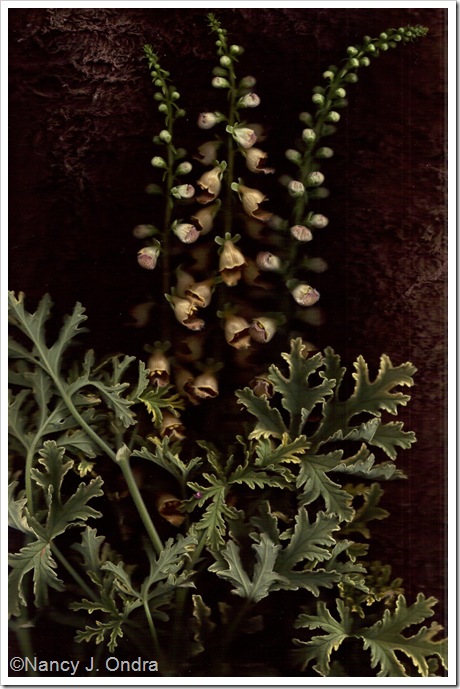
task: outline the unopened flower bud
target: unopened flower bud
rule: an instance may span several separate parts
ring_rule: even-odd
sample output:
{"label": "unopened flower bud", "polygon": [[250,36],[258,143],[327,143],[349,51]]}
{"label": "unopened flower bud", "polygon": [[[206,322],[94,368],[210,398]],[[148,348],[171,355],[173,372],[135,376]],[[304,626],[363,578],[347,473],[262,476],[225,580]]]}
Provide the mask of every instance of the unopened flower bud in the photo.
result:
{"label": "unopened flower bud", "polygon": [[132,233],[135,238],[140,239],[146,238],[151,236],[156,233],[156,229],[153,225],[143,224],[139,224],[133,229]]}
{"label": "unopened flower bud", "polygon": [[303,225],[295,225],[290,228],[290,232],[293,237],[299,241],[303,242],[307,242],[313,240],[313,235],[310,229]]}
{"label": "unopened flower bud", "polygon": [[295,180],[291,180],[288,185],[288,190],[290,195],[295,198],[303,196],[304,192],[305,192],[305,188],[302,182]]}
{"label": "unopened flower bud", "polygon": [[310,128],[313,124],[313,118],[311,114],[312,113],[306,112],[304,111],[299,114],[299,120],[305,124]]}
{"label": "unopened flower bud", "polygon": [[359,64],[359,60],[356,58],[350,58],[348,62],[349,67],[353,69],[358,68],[360,63]]}
{"label": "unopened flower bud", "polygon": [[239,84],[240,88],[251,88],[256,84],[256,80],[255,77],[249,75],[242,78]]}
{"label": "unopened flower bud", "polygon": [[226,68],[230,66],[232,63],[232,61],[230,57],[226,55],[222,56],[221,56],[219,61],[221,66]]}
{"label": "unopened flower bud", "polygon": [[195,195],[195,190],[193,186],[189,184],[184,184],[172,188],[171,193],[175,198],[180,199],[186,199],[191,198]]}
{"label": "unopened flower bud", "polygon": [[390,48],[389,47],[388,43],[384,43],[386,42],[382,43],[379,46],[382,51],[386,51]]}
{"label": "unopened flower bud", "polygon": [[349,46],[347,49],[347,53],[350,57],[354,57],[356,54],[357,56],[358,50],[353,46]]}
{"label": "unopened flower bud", "polygon": [[316,105],[320,106],[324,104],[325,100],[325,99],[323,95],[319,93],[315,93],[312,97],[312,102]]}
{"label": "unopened flower bud", "polygon": [[332,71],[328,70],[327,69],[324,73],[323,71],[323,78],[333,81],[335,75],[334,74]]}
{"label": "unopened flower bud", "polygon": [[322,184],[323,183],[325,178],[323,174],[319,171],[313,171],[308,175],[307,180],[307,185],[310,186],[318,186]]}
{"label": "unopened flower bud", "polygon": [[168,144],[169,143],[171,142],[172,138],[172,137],[169,131],[167,130],[162,130],[159,134],[159,136],[160,140]]}
{"label": "unopened flower bud", "polygon": [[309,222],[314,228],[321,229],[327,226],[329,222],[328,218],[325,216],[321,214],[314,214],[310,217]]}
{"label": "unopened flower bud", "polygon": [[156,167],[157,168],[161,168],[166,169],[167,167],[166,161],[160,156],[154,156],[151,161],[152,166]]}
{"label": "unopened flower bud", "polygon": [[326,116],[326,118],[325,118],[327,121],[336,123],[337,122],[340,120],[340,115],[338,112],[334,111],[330,111]]}
{"label": "unopened flower bud", "polygon": [[302,156],[300,152],[294,149],[286,149],[285,154],[286,158],[291,162],[298,164],[300,164],[301,160],[302,160]]}
{"label": "unopened flower bud", "polygon": [[331,158],[333,155],[333,149],[329,147],[321,147],[316,151],[315,156],[318,158]]}
{"label": "unopened flower bud", "polygon": [[151,246],[143,247],[137,254],[137,259],[138,263],[141,267],[145,269],[152,270],[156,267],[159,254],[160,253],[159,244],[156,246]]}
{"label": "unopened flower bud", "polygon": [[238,100],[238,107],[256,108],[260,103],[260,98],[256,93],[251,92],[246,94]]}
{"label": "unopened flower bud", "polygon": [[192,165],[191,163],[187,161],[182,161],[184,162],[180,163],[176,170],[176,175],[185,175],[190,173],[192,169]]}
{"label": "unopened flower bud", "polygon": [[167,104],[163,102],[158,106],[158,111],[165,114],[168,112],[168,106]]}
{"label": "unopened flower bud", "polygon": [[213,127],[217,124],[222,121],[223,117],[220,112],[204,112],[199,114],[198,119],[198,127],[202,129],[209,129]]}
{"label": "unopened flower bud", "polygon": [[335,96],[339,98],[345,98],[346,94],[346,90],[344,88],[340,87],[341,88],[337,88],[335,92]]}
{"label": "unopened flower bud", "polygon": [[311,306],[319,300],[320,296],[318,291],[309,285],[305,283],[299,283],[291,292],[294,299],[299,305],[304,306]]}
{"label": "unopened flower bud", "polygon": [[280,270],[281,266],[281,259],[277,256],[267,251],[262,251],[257,254],[255,261],[257,266],[260,270],[267,271],[276,271]]}
{"label": "unopened flower bud", "polygon": [[367,56],[363,56],[360,60],[360,65],[362,66],[366,66],[366,67],[370,65],[370,60]]}
{"label": "unopened flower bud", "polygon": [[216,88],[230,88],[230,84],[228,80],[222,77],[214,77],[211,82],[213,87]]}
{"label": "unopened flower bud", "polygon": [[352,73],[348,73],[344,78],[345,81],[349,83],[357,83],[358,81],[358,77],[356,74]]}
{"label": "unopened flower bud", "polygon": [[243,53],[245,51],[244,50],[241,46],[234,44],[232,44],[229,49],[229,52],[234,55],[239,55]]}
{"label": "unopened flower bud", "polygon": [[305,142],[309,143],[315,141],[316,137],[316,134],[314,130],[310,128],[305,128],[302,132],[302,138]]}

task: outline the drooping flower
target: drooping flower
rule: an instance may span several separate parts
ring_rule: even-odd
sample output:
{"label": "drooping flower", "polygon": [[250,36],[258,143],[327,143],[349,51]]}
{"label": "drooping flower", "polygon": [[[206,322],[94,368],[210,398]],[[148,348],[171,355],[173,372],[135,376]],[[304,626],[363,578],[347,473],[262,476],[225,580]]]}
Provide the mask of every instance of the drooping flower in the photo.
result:
{"label": "drooping flower", "polygon": [[141,267],[145,269],[152,270],[156,267],[158,258],[160,251],[160,247],[159,242],[158,244],[148,246],[140,249],[137,254],[137,259],[138,263]]}
{"label": "drooping flower", "polygon": [[180,323],[189,329],[194,331],[198,331],[202,330],[205,324],[204,321],[196,316],[197,306],[187,299],[179,297],[175,295],[166,295],[168,300],[171,304],[174,311],[175,316],[179,323]]}
{"label": "drooping flower", "polygon": [[246,164],[248,168],[251,172],[258,173],[263,173],[268,174],[274,172],[274,168],[266,167],[266,163],[268,156],[268,154],[257,148],[252,147],[246,151]]}
{"label": "drooping flower", "polygon": [[261,316],[261,317],[253,319],[250,328],[250,334],[251,338],[260,343],[267,343],[273,338],[277,330],[277,323],[275,319]]}
{"label": "drooping flower", "polygon": [[170,361],[163,349],[157,348],[151,354],[147,362],[147,368],[149,372],[149,378],[151,383],[156,385],[159,387],[166,387],[170,381]]}
{"label": "drooping flower", "polygon": [[173,441],[177,441],[185,439],[185,429],[179,417],[174,416],[171,412],[167,411],[163,411],[163,416],[160,428],[160,436],[169,438]]}
{"label": "drooping flower", "polygon": [[228,344],[229,344],[236,349],[247,349],[250,345],[250,325],[247,320],[234,314],[229,314],[225,316],[224,326],[225,338]]}
{"label": "drooping flower", "polygon": [[309,285],[305,283],[299,283],[291,292],[294,299],[299,305],[304,306],[311,306],[318,302],[320,295],[318,291]]}
{"label": "drooping flower", "polygon": [[214,287],[214,278],[210,278],[198,283],[194,282],[188,286],[185,292],[185,296],[198,308],[206,308],[210,303]]}
{"label": "drooping flower", "polygon": [[237,189],[241,199],[244,211],[249,215],[260,221],[265,222],[269,220],[272,215],[272,213],[259,208],[260,204],[268,198],[259,190],[246,187],[245,185],[239,184]]}
{"label": "drooping flower", "polygon": [[244,256],[240,250],[235,245],[231,239],[227,239],[223,243],[219,258],[219,272],[224,282],[229,286],[235,286],[241,278],[242,268],[246,261]]}
{"label": "drooping flower", "polygon": [[198,185],[202,190],[196,198],[197,201],[202,204],[207,204],[215,200],[219,194],[221,189],[221,182],[223,171],[221,166],[217,166],[212,169],[204,173],[197,182]]}
{"label": "drooping flower", "polygon": [[189,244],[193,243],[200,237],[200,232],[193,224],[189,223],[181,223],[176,221],[172,224],[171,228],[175,235],[179,238],[182,243]]}
{"label": "drooping flower", "polygon": [[239,126],[235,126],[227,128],[232,135],[237,144],[243,148],[247,149],[253,146],[257,142],[257,137],[253,129],[247,127]]}
{"label": "drooping flower", "polygon": [[188,387],[188,392],[199,400],[216,398],[219,393],[218,381],[216,375],[212,370],[208,370],[197,376]]}
{"label": "drooping flower", "polygon": [[161,493],[156,500],[156,507],[160,515],[166,520],[174,526],[177,527],[181,526],[186,518],[184,513],[180,511],[182,504],[183,504],[181,500],[172,494],[168,493]]}
{"label": "drooping flower", "polygon": [[201,235],[209,233],[213,226],[214,219],[221,205],[219,199],[216,202],[201,209],[195,212],[193,216],[192,215],[190,219],[195,222],[196,225],[198,225]]}
{"label": "drooping flower", "polygon": [[197,154],[193,157],[204,165],[209,165],[214,164],[217,159],[217,152],[220,145],[221,145],[219,141],[215,140],[205,142],[198,147]]}

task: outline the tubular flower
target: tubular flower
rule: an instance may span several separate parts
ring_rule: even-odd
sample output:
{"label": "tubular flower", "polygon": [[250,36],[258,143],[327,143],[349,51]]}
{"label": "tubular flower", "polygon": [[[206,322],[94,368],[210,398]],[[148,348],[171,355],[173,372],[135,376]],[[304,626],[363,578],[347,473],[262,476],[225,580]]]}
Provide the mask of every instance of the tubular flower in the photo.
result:
{"label": "tubular flower", "polygon": [[245,149],[252,147],[257,141],[257,137],[254,131],[248,127],[236,126],[231,128],[231,133],[234,139],[238,145]]}
{"label": "tubular flower", "polygon": [[205,324],[203,320],[196,317],[195,315],[197,308],[192,302],[186,299],[174,295],[172,296],[168,296],[168,300],[171,304],[174,311],[175,316],[179,323],[194,331],[198,331],[202,330]]}
{"label": "tubular flower", "polygon": [[222,247],[219,259],[219,271],[223,280],[228,286],[232,286],[236,285],[241,277],[242,269],[246,261],[244,256],[231,240],[225,240]]}
{"label": "tubular flower", "polygon": [[261,150],[253,147],[248,149],[246,153],[246,164],[248,168],[251,172],[258,173],[262,172],[266,174],[272,173],[274,172],[274,168],[265,167],[266,163],[268,157],[266,153]]}
{"label": "tubular flower", "polygon": [[160,428],[160,434],[162,438],[167,437],[174,441],[181,440],[185,438],[185,429],[179,417],[174,416],[171,412],[164,411],[162,420]]}
{"label": "tubular flower", "polygon": [[220,141],[207,141],[198,147],[197,154],[193,157],[204,165],[212,165],[217,159],[217,152],[220,145]]}
{"label": "tubular flower", "polygon": [[215,398],[219,394],[218,381],[213,371],[206,371],[205,372],[196,377],[187,388],[187,392],[200,400]]}
{"label": "tubular flower", "polygon": [[150,356],[147,362],[147,368],[149,371],[149,378],[151,383],[155,384],[159,387],[166,387],[170,381],[170,362],[164,351],[160,349],[155,349]]}
{"label": "tubular flower", "polygon": [[137,259],[138,263],[141,267],[145,269],[152,270],[156,267],[158,258],[160,251],[159,243],[158,245],[155,245],[144,247],[138,251],[137,255]]}
{"label": "tubular flower", "polygon": [[318,291],[309,285],[305,283],[299,283],[291,292],[294,299],[299,305],[304,306],[311,306],[318,302],[320,295]]}
{"label": "tubular flower", "polygon": [[221,180],[223,172],[221,166],[216,166],[211,170],[204,173],[200,178],[197,183],[203,191],[195,198],[200,204],[206,204],[214,201],[219,194],[221,189]]}
{"label": "tubular flower", "polygon": [[275,319],[267,317],[254,318],[250,327],[250,336],[256,341],[260,343],[268,343],[273,337],[277,330],[277,324]]}
{"label": "tubular flower", "polygon": [[259,269],[265,271],[278,271],[281,267],[281,259],[277,256],[267,251],[259,252],[256,257],[256,264]]}
{"label": "tubular flower", "polygon": [[209,278],[209,279],[199,283],[192,283],[185,291],[185,296],[198,308],[204,308],[208,306],[211,300],[214,287],[214,278]]}
{"label": "tubular flower", "polygon": [[249,215],[260,221],[265,222],[269,220],[272,215],[272,213],[263,210],[259,208],[260,204],[268,198],[260,190],[249,188],[241,184],[238,187],[238,191],[240,195],[244,211]]}
{"label": "tubular flower", "polygon": [[178,527],[182,525],[185,519],[185,514],[179,510],[182,505],[182,501],[174,495],[167,493],[161,493],[156,500],[156,507],[160,515],[174,526]]}
{"label": "tubular flower", "polygon": [[243,318],[230,313],[229,315],[225,317],[224,330],[227,343],[238,350],[243,349],[247,349],[250,345],[250,324]]}
{"label": "tubular flower", "polygon": [[295,225],[290,228],[290,232],[293,237],[299,241],[303,242],[307,242],[313,240],[313,235],[311,231],[308,227],[301,225]]}
{"label": "tubular flower", "polygon": [[193,243],[200,237],[200,232],[193,224],[189,223],[180,223],[174,222],[172,226],[172,230],[182,243],[189,244]]}
{"label": "tubular flower", "polygon": [[175,370],[174,381],[175,386],[179,393],[185,397],[190,402],[195,405],[198,404],[198,400],[190,393],[190,389],[193,383],[194,377],[192,373],[186,369],[181,367],[181,368]]}
{"label": "tubular flower", "polygon": [[217,202],[213,204],[201,209],[194,213],[194,214],[190,219],[196,223],[199,227],[201,235],[209,233],[213,226],[213,222],[216,215],[220,207],[220,201],[215,201]]}

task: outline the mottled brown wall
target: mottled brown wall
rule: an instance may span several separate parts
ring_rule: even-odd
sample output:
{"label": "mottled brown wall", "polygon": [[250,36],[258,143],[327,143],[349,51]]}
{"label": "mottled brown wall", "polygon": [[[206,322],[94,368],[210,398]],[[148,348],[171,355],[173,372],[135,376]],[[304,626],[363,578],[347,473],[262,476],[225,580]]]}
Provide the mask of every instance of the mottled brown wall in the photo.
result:
{"label": "mottled brown wall", "polygon": [[[419,370],[412,402],[402,418],[419,436],[415,448],[399,459],[410,480],[390,487],[384,503],[392,512],[391,520],[377,525],[378,555],[393,562],[395,575],[403,576],[410,596],[421,590],[444,599],[446,510],[445,401],[446,262],[445,187],[446,9],[246,9],[217,10],[234,41],[247,48],[240,64],[259,79],[257,90],[263,102],[260,112],[272,129],[272,140],[281,152],[292,143],[292,128],[299,128],[297,113],[310,107],[311,90],[329,64],[340,61],[346,46],[392,26],[420,23],[430,27],[427,39],[382,55],[368,70],[360,69],[360,82],[349,89],[350,104],[331,143],[337,153],[326,170],[331,196],[323,207],[331,222],[318,247],[330,266],[322,285],[322,302],[328,316],[317,336],[322,345],[331,344],[349,364],[359,352],[376,365],[383,351],[396,363],[410,358]],[[10,287],[35,298],[49,290],[61,311],[68,310],[78,299],[87,306],[93,338],[101,351],[118,348],[137,353],[146,336],[123,327],[129,306],[146,298],[150,277],[136,267],[135,254],[139,246],[131,235],[132,226],[149,220],[150,202],[143,189],[153,176],[149,161],[154,152],[151,139],[161,126],[152,97],[149,74],[141,55],[144,42],[152,43],[179,88],[192,123],[199,111],[213,106],[207,98],[210,71],[215,63],[212,41],[202,9],[10,9]]]}

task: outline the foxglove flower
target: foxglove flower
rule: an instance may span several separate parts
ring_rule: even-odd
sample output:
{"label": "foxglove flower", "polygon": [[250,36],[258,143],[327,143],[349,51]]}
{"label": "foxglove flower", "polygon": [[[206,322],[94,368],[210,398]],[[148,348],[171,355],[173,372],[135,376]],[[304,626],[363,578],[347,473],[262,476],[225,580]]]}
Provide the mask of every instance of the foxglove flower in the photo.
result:
{"label": "foxglove flower", "polygon": [[304,192],[305,192],[305,188],[302,182],[295,180],[291,180],[288,184],[288,189],[289,193],[292,197],[297,198],[303,196]]}
{"label": "foxglove flower", "polygon": [[200,232],[193,224],[189,223],[182,223],[174,222],[171,228],[175,235],[179,238],[182,243],[189,244],[193,243],[200,237]]}
{"label": "foxglove flower", "polygon": [[241,277],[242,267],[245,263],[245,257],[235,245],[232,240],[225,240],[223,243],[219,258],[219,271],[224,282],[229,286],[233,286],[237,284]]}
{"label": "foxglove flower", "polygon": [[197,150],[197,155],[193,157],[197,160],[206,166],[214,164],[217,159],[217,152],[220,145],[220,141],[207,141],[200,145]]}
{"label": "foxglove flower", "polygon": [[243,318],[230,313],[225,318],[224,326],[225,338],[228,344],[237,349],[247,349],[250,345],[250,324]]}
{"label": "foxglove flower", "polygon": [[259,208],[260,204],[268,198],[259,190],[246,187],[245,185],[239,184],[237,187],[242,203],[244,211],[249,215],[258,220],[265,222],[271,218],[272,214]]}
{"label": "foxglove flower", "polygon": [[166,387],[170,381],[170,362],[164,351],[161,349],[155,349],[150,356],[147,362],[147,368],[149,372],[149,378],[151,383],[156,385],[159,387]]}
{"label": "foxglove flower", "polygon": [[221,205],[219,199],[213,204],[205,207],[197,211],[190,219],[199,227],[200,233],[202,235],[209,233],[213,226],[215,216],[219,209]]}
{"label": "foxglove flower", "polygon": [[219,393],[218,381],[214,371],[205,371],[205,372],[196,377],[188,387],[188,393],[200,400],[215,398]]}
{"label": "foxglove flower", "polygon": [[257,137],[253,129],[247,127],[239,126],[233,126],[235,127],[228,126],[227,130],[232,136],[239,146],[245,149],[252,147],[257,141]]}
{"label": "foxglove flower", "polygon": [[187,299],[179,297],[175,295],[167,295],[167,298],[173,308],[175,316],[179,323],[180,323],[189,329],[194,331],[198,331],[202,330],[205,324],[203,320],[196,317],[197,307],[192,302]]}
{"label": "foxglove flower", "polygon": [[185,289],[185,296],[198,308],[206,308],[209,304],[211,300],[214,287],[214,277],[198,283],[193,282]]}
{"label": "foxglove flower", "polygon": [[299,305],[304,306],[311,306],[318,302],[320,295],[318,291],[309,285],[305,283],[299,283],[291,292],[294,299]]}
{"label": "foxglove flower", "polygon": [[137,255],[137,259],[138,263],[141,267],[145,269],[152,270],[156,267],[158,258],[160,251],[160,246],[158,242],[158,245],[153,245],[141,248]]}
{"label": "foxglove flower", "polygon": [[322,229],[328,225],[329,221],[327,217],[321,214],[314,214],[309,218],[309,223],[314,227],[318,229]]}
{"label": "foxglove flower", "polygon": [[268,154],[257,148],[252,147],[246,151],[246,164],[248,168],[251,172],[258,173],[262,172],[266,174],[273,173],[275,168],[269,168],[265,166],[267,160]]}
{"label": "foxglove flower", "polygon": [[250,335],[252,339],[260,343],[266,343],[270,341],[276,333],[277,327],[277,323],[275,319],[267,317],[254,318],[250,327]]}
{"label": "foxglove flower", "polygon": [[219,194],[221,189],[221,180],[223,172],[221,166],[217,166],[206,172],[201,176],[197,183],[203,191],[197,196],[196,200],[203,205],[214,201]]}
{"label": "foxglove flower", "polygon": [[163,416],[160,428],[160,434],[162,438],[166,437],[171,439],[173,442],[176,441],[183,440],[185,437],[185,429],[179,417],[174,416],[171,412],[163,411]]}

